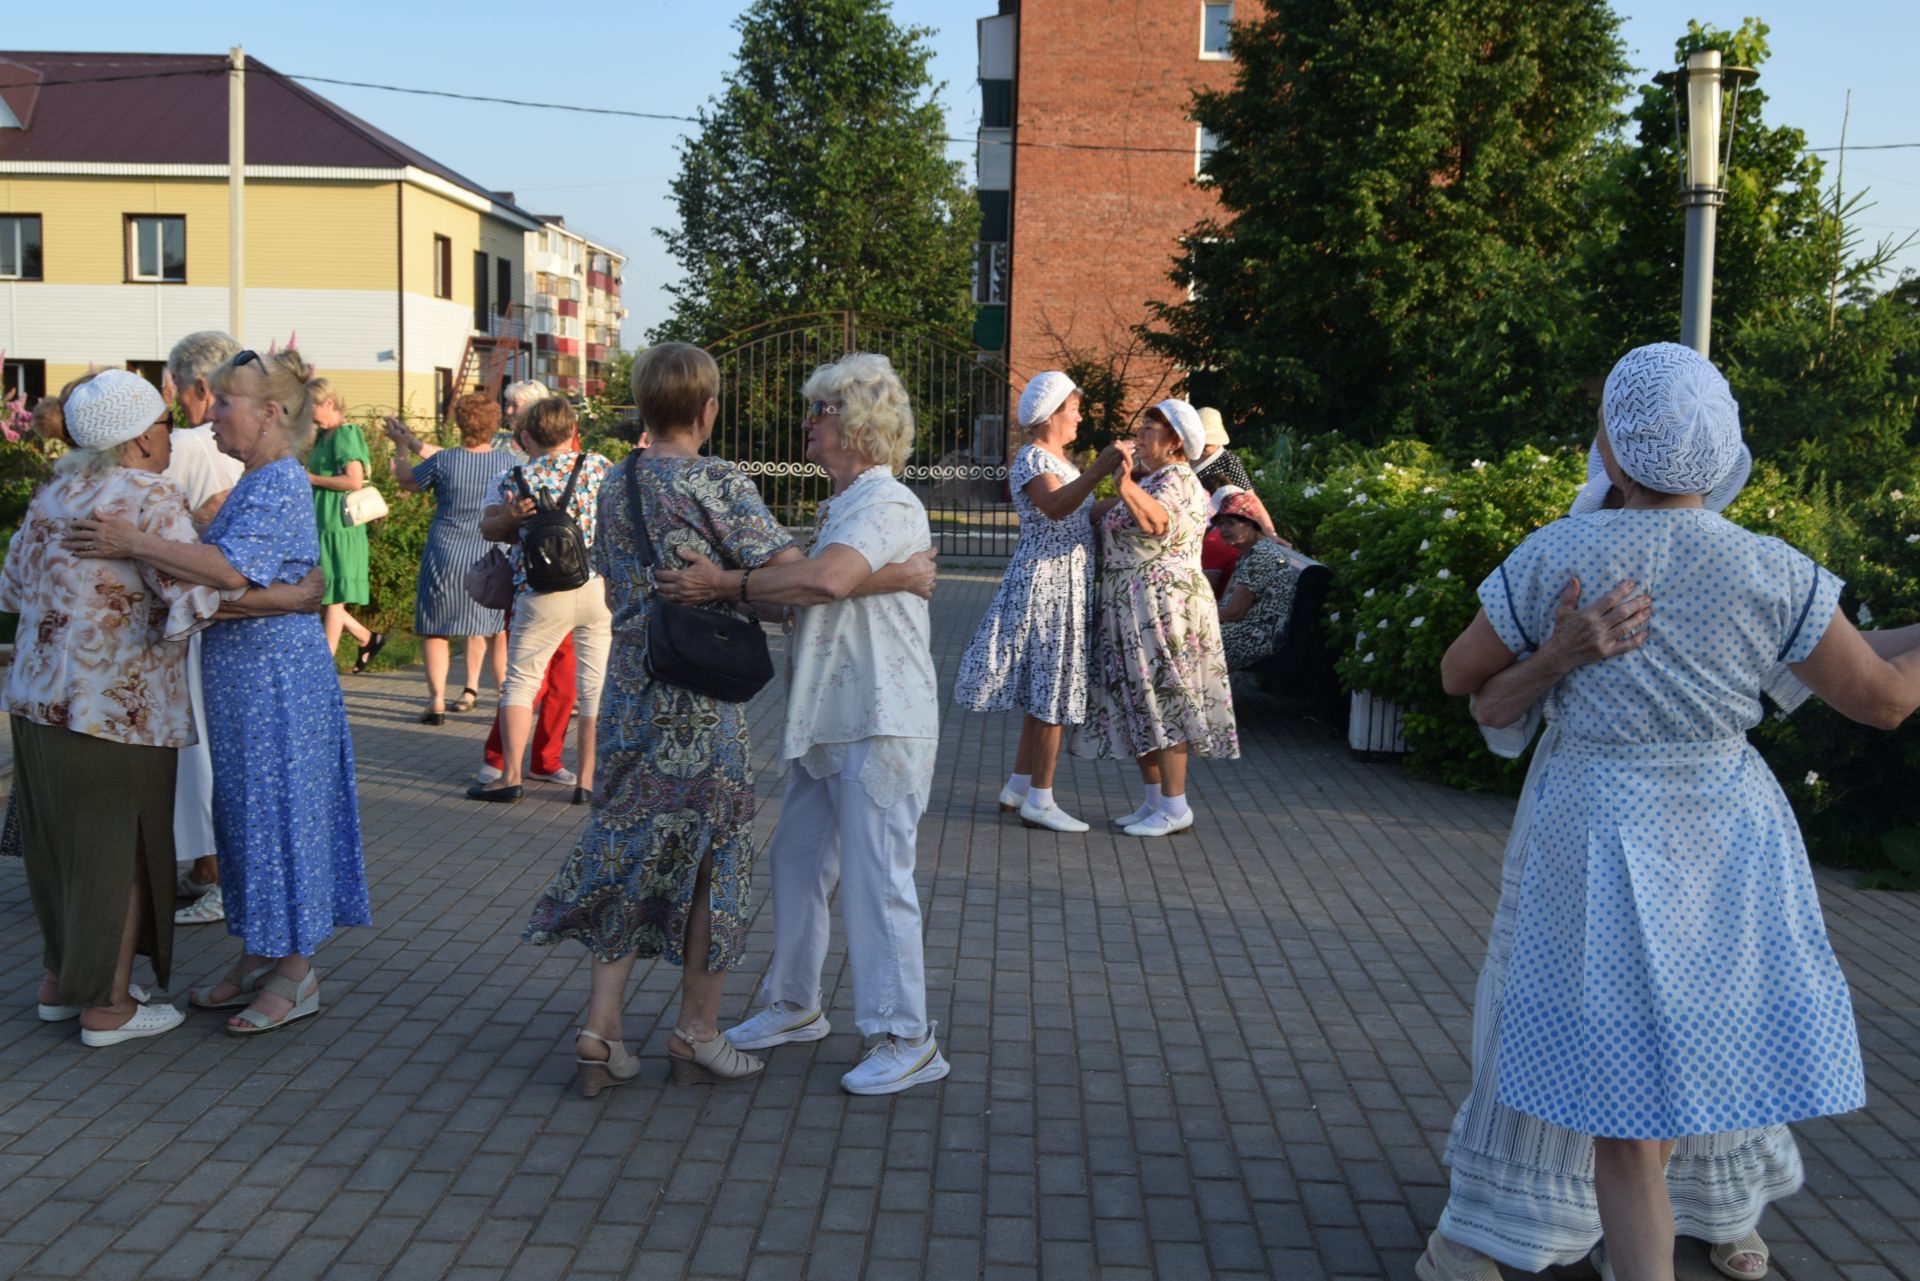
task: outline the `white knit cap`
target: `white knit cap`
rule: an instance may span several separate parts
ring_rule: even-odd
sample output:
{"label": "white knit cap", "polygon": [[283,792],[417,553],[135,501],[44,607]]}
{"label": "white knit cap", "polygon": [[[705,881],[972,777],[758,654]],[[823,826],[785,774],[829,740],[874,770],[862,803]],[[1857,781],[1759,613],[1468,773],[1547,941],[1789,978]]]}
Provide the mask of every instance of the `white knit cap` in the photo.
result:
{"label": "white knit cap", "polygon": [[[1569,510],[1569,516],[1579,516],[1603,510],[1605,498],[1611,487],[1611,479],[1606,472],[1596,439],[1589,449],[1586,483],[1580,488]],[[1714,513],[1722,513],[1742,491],[1751,474],[1752,455],[1743,443],[1733,468],[1715,489],[1704,497],[1703,506]]]}
{"label": "white knit cap", "polygon": [[1635,349],[1621,358],[1608,376],[1603,393],[1604,420],[1615,458],[1628,477],[1654,491],[1669,494],[1707,494],[1715,491],[1735,468],[1742,448],[1738,408],[1725,379],[1708,359],[1689,347],[1674,343],[1655,343]]}
{"label": "white knit cap", "polygon": [[116,446],[139,437],[167,413],[167,407],[159,392],[141,376],[126,370],[107,369],[73,391],[64,402],[65,428],[78,448],[97,451]]}
{"label": "white knit cap", "polygon": [[1154,406],[1166,419],[1181,440],[1184,454],[1189,461],[1199,458],[1206,445],[1206,432],[1198,411],[1187,401],[1168,397]]}
{"label": "white knit cap", "polygon": [[1031,428],[1045,421],[1063,405],[1071,394],[1079,389],[1067,374],[1057,371],[1045,371],[1032,378],[1020,397],[1018,408],[1018,420],[1022,427]]}
{"label": "white knit cap", "polygon": [[1198,412],[1205,431],[1206,444],[1224,447],[1230,444],[1230,437],[1225,427],[1223,417],[1218,409],[1210,407],[1201,407]]}

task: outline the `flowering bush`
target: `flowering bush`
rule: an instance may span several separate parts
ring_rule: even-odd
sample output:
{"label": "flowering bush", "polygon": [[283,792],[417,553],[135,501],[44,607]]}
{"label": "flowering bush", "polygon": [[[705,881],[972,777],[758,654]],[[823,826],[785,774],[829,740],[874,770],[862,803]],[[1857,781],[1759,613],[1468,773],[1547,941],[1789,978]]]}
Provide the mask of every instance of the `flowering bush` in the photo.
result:
{"label": "flowering bush", "polygon": [[[1285,480],[1268,473],[1256,481],[1281,533],[1333,570],[1324,630],[1339,651],[1338,670],[1344,687],[1395,702],[1403,714],[1410,768],[1462,787],[1512,790],[1522,769],[1487,752],[1464,699],[1446,697],[1439,684],[1440,657],[1478,610],[1476,587],[1533,530],[1565,514],[1585,472],[1585,445],[1544,454],[1525,447],[1500,458],[1452,465],[1423,445],[1401,441],[1371,450],[1323,439],[1303,449]],[[1879,869],[1871,883],[1920,889],[1920,735],[1913,722],[1892,736],[1852,723],[1813,700],[1792,718],[1766,720],[1752,735],[1796,806],[1815,856],[1826,862]],[[1920,622],[1920,498],[1896,491],[1852,506],[1840,507],[1822,490],[1805,491],[1770,464],[1760,463],[1728,517],[1751,530],[1786,540],[1849,581],[1841,606],[1863,626],[1885,628]]]}

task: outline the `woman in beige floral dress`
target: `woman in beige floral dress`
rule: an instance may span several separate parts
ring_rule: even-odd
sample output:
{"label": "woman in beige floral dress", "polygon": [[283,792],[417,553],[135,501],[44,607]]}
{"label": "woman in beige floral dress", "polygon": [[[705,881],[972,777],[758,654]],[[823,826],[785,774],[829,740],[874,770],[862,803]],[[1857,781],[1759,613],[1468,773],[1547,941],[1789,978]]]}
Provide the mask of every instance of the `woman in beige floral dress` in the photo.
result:
{"label": "woman in beige floral dress", "polygon": [[1192,827],[1194,818],[1185,796],[1188,755],[1232,758],[1238,755],[1231,691],[1214,597],[1201,569],[1200,554],[1208,520],[1208,498],[1189,465],[1204,446],[1204,428],[1196,411],[1184,400],[1167,399],[1145,412],[1133,443],[1121,445],[1145,476],[1136,482],[1129,467],[1119,472],[1119,497],[1097,504],[1092,518],[1102,549],[1094,627],[1094,668],[1088,721],[1074,730],[1073,752],[1084,757],[1136,759],[1146,793],[1140,809],[1113,820],[1131,836],[1163,836]]}

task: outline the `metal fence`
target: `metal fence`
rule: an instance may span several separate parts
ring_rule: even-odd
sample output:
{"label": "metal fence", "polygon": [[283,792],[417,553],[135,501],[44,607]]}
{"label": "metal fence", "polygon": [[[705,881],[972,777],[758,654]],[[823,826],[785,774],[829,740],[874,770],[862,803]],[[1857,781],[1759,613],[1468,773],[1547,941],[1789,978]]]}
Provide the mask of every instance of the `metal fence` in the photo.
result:
{"label": "metal fence", "polygon": [[856,350],[887,355],[909,392],[916,422],[916,445],[902,478],[927,507],[937,549],[944,555],[1005,557],[1018,539],[1017,518],[1008,498],[1007,476],[1014,440],[1007,369],[999,355],[978,350],[964,338],[893,317],[847,311],[793,316],[741,331],[709,346],[721,370],[720,414],[709,449],[753,476],[775,517],[792,526],[806,526],[831,489],[825,471],[806,461],[801,388],[815,368]]}

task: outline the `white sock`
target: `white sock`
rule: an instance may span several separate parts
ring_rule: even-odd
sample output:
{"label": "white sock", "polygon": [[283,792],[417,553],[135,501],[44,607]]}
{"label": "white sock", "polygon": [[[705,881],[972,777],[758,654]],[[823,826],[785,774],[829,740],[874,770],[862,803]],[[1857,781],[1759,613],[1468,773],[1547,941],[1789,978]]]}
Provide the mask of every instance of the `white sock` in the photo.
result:
{"label": "white sock", "polygon": [[1162,800],[1162,787],[1158,784],[1146,784],[1145,789],[1145,800],[1142,807],[1142,814],[1149,814],[1160,808]]}
{"label": "white sock", "polygon": [[1023,794],[1029,791],[1031,787],[1031,775],[1016,773],[1012,773],[1009,778],[1007,785],[1007,790]]}
{"label": "white sock", "polygon": [[1160,810],[1170,818],[1178,819],[1188,815],[1189,808],[1184,794],[1177,796],[1163,797],[1160,802]]}
{"label": "white sock", "polygon": [[1044,811],[1052,807],[1054,803],[1052,788],[1030,788],[1027,793],[1027,802],[1037,811]]}

